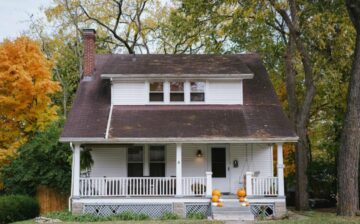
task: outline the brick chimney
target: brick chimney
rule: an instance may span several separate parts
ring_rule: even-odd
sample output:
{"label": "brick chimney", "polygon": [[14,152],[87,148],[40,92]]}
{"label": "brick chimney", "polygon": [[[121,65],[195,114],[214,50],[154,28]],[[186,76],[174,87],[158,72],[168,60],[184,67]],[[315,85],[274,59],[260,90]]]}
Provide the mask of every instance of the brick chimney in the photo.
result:
{"label": "brick chimney", "polygon": [[83,29],[83,39],[84,49],[83,68],[83,78],[87,79],[91,77],[94,72],[95,66],[95,43],[96,31],[93,29]]}

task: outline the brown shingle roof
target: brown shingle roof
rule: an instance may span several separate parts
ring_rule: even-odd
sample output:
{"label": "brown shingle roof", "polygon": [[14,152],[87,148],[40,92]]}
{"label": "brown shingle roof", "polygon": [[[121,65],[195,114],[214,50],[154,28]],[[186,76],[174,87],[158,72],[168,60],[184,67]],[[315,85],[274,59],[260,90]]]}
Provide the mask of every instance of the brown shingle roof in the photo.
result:
{"label": "brown shingle roof", "polygon": [[104,66],[100,73],[105,74],[177,74],[180,76],[183,74],[252,74],[251,70],[241,61],[233,55],[164,55],[156,54],[148,55],[150,54],[138,55],[123,55],[120,54],[116,55],[108,55]]}
{"label": "brown shingle roof", "polygon": [[187,138],[193,137],[200,138],[257,138],[280,137],[290,137],[288,132],[291,128],[289,122],[284,122],[282,117],[278,115],[282,113],[282,109],[278,106],[272,105],[241,106],[243,105],[200,105],[202,106],[188,105],[160,106],[150,105],[148,106],[114,106],[112,116],[109,137],[124,138]]}
{"label": "brown shingle roof", "polygon": [[[243,85],[244,91],[244,105],[202,105],[198,106],[192,105],[177,105],[157,106],[153,105],[133,106],[114,106],[109,134],[109,138],[155,138],[185,137],[214,138],[218,137],[241,138],[279,138],[296,137],[289,121],[282,110],[276,95],[260,57],[256,54],[242,54],[225,56],[207,55],[201,55],[215,64],[214,58],[224,58],[232,63],[238,61],[242,68],[244,64],[254,74],[254,78],[245,80]],[[100,75],[106,73],[120,73],[120,69],[126,69],[125,62],[135,63],[132,55],[96,55],[96,72],[91,82],[81,81],[77,92],[75,101],[67,119],[61,138],[65,140],[69,138],[105,138],[106,129],[110,106],[110,86],[108,80],[101,80]],[[223,67],[217,62],[215,67],[207,68],[197,68],[198,64],[190,64],[193,55],[183,55],[179,56],[169,55],[150,55],[138,57],[144,59],[140,65],[128,70],[121,70],[122,73],[127,72],[146,73],[165,72],[166,68],[170,69],[171,61],[178,61],[180,57],[189,62],[187,66],[180,66],[181,63],[174,63],[174,71],[185,72],[210,72],[215,68],[217,72],[226,70],[228,73],[233,70]],[[144,63],[154,57],[159,64],[148,65]],[[163,68],[161,61],[168,61]],[[178,59],[170,59],[173,57]]]}

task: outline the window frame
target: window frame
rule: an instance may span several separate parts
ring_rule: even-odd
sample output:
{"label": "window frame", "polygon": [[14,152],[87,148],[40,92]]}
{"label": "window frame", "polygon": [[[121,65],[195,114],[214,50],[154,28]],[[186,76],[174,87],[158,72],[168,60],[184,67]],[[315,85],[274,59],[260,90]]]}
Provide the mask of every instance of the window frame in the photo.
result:
{"label": "window frame", "polygon": [[[176,80],[170,80],[169,83],[169,103],[186,103],[185,100],[185,86],[186,81]],[[173,83],[182,83],[182,91],[172,91],[171,88],[171,84]],[[177,94],[181,94],[182,92],[183,100],[181,101],[172,101],[171,98],[172,93]]]}
{"label": "window frame", "polygon": [[[161,105],[165,104],[170,105],[174,105],[181,104],[179,105],[194,104],[206,104],[207,88],[208,84],[206,80],[189,79],[185,80],[169,79],[171,80],[165,79],[163,80],[151,80],[146,81],[147,87],[147,95],[148,101],[147,99],[148,104],[157,105]],[[150,95],[152,92],[154,93],[158,92],[159,93],[160,91],[150,91],[151,83],[155,83],[153,82],[159,82],[163,83],[163,101],[150,101]],[[203,82],[204,84],[204,90],[202,91],[197,91],[195,92],[191,90],[191,83],[193,83],[194,82]],[[183,83],[183,91],[171,91],[171,83],[173,82],[179,82]],[[191,101],[191,93],[203,93],[204,95],[204,100],[202,101]],[[182,93],[185,100],[181,101],[171,101],[171,93]]]}
{"label": "window frame", "polygon": [[[145,146],[143,145],[132,145],[134,146],[127,147],[126,156],[127,171],[126,172],[127,177],[136,177],[134,176],[129,176],[129,164],[142,164],[142,175],[139,177],[144,177],[144,173],[145,161],[146,157],[145,159]],[[134,147],[141,147],[142,149],[142,159],[141,163],[140,161],[129,161],[129,150],[132,150],[130,149]]]}
{"label": "window frame", "polygon": [[[206,91],[207,85],[206,81],[200,80],[190,80],[189,83],[189,99],[190,103],[195,104],[202,104],[206,102]],[[204,83],[204,87],[203,91],[193,91],[191,87],[192,82],[193,83],[197,83],[199,82]],[[191,94],[193,93],[203,93],[203,101],[192,101],[191,98]]]}
{"label": "window frame", "polygon": [[[148,99],[149,103],[165,103],[165,94],[166,96],[165,87],[165,81],[159,81],[155,80],[153,81],[149,81],[148,90]],[[151,84],[153,83],[162,83],[162,91],[152,91],[151,88]],[[152,101],[151,98],[151,94],[153,93],[157,94],[162,93],[162,101]]]}
{"label": "window frame", "polygon": [[[164,177],[166,177],[167,171],[167,152],[166,145],[148,145],[148,167],[149,177],[154,177],[152,176],[151,175],[151,164],[164,164]],[[152,161],[151,158],[151,147],[162,147],[164,151],[164,160],[162,161]]]}

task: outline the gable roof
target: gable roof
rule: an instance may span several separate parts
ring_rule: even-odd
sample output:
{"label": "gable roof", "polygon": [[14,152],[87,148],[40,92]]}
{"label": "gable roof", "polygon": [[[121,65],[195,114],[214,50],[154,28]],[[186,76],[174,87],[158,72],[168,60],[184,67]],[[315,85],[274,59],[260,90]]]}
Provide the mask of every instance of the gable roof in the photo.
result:
{"label": "gable roof", "polygon": [[[96,55],[96,71],[91,81],[80,81],[75,100],[64,127],[60,140],[69,141],[114,142],[142,139],[147,142],[154,138],[159,139],[213,139],[217,141],[226,140],[242,140],[250,139],[262,141],[283,140],[296,142],[297,138],[289,121],[285,115],[278,100],[261,59],[257,54],[221,55],[202,55],[198,56],[190,55],[135,55]],[[168,74],[170,71],[180,75],[198,72],[198,73],[225,72],[229,74],[233,72],[249,72],[254,74],[254,78],[243,80],[244,105],[168,105],[114,106],[109,127],[109,139],[105,139],[110,106],[110,81],[101,79],[101,74],[123,74],[127,73],[146,74],[161,73]],[[207,62],[208,67],[203,68]]]}

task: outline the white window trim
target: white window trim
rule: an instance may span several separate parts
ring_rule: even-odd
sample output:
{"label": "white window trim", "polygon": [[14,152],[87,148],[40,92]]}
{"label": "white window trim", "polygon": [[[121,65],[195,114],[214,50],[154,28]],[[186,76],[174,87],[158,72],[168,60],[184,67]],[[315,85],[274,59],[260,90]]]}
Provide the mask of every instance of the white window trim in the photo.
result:
{"label": "white window trim", "polygon": [[[190,80],[189,83],[189,103],[192,104],[202,104],[206,103],[206,97],[207,93],[206,95],[207,90],[208,82],[203,80]],[[191,91],[191,82],[204,82],[205,86],[204,87],[204,91]],[[204,101],[191,101],[191,93],[204,93]]]}
{"label": "white window trim", "polygon": [[[150,104],[164,104],[162,103],[166,102],[166,86],[165,88],[166,82],[159,80],[160,81],[155,80],[157,81],[153,81],[151,82],[147,81],[145,83],[146,87],[145,85],[146,95],[145,93],[146,97],[146,101],[144,102],[148,102]],[[163,84],[163,89],[162,93],[164,94],[163,97],[163,101],[150,101],[150,93],[161,93],[161,91],[151,91],[151,90],[150,86],[152,82],[158,82],[162,82]]]}
{"label": "white window trim", "polygon": [[[155,82],[163,82],[163,86],[164,100],[165,101],[161,102],[150,101],[150,82],[148,81],[145,82],[146,87],[145,89],[147,93],[146,96],[146,102],[151,105],[163,105],[165,104],[178,105],[193,104],[191,105],[198,104],[206,104],[207,100],[208,81],[202,80],[189,80],[179,81],[180,82],[184,82],[184,101],[180,102],[181,101],[170,101],[170,82],[174,81],[178,81],[179,80],[167,80],[161,81],[159,80]],[[204,94],[205,94],[204,101],[191,101],[191,87],[190,83],[193,82],[203,82],[205,83]]]}

